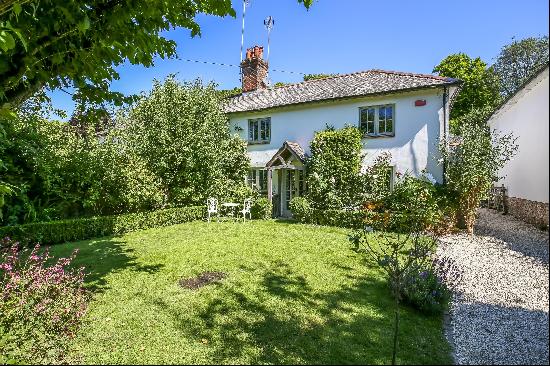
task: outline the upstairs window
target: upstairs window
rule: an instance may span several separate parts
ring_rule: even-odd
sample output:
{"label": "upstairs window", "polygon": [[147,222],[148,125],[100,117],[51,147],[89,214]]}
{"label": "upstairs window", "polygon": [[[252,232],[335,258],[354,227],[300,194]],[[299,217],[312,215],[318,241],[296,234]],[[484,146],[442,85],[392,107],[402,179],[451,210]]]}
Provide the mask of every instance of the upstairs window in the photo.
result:
{"label": "upstairs window", "polygon": [[249,142],[258,143],[267,143],[270,141],[271,129],[271,123],[270,116],[266,118],[252,119],[248,121],[248,138]]}
{"label": "upstairs window", "polygon": [[394,113],[395,106],[392,104],[385,105],[364,107],[360,108],[360,128],[366,136],[370,136],[374,137],[379,136],[395,136],[394,123],[395,118]]}

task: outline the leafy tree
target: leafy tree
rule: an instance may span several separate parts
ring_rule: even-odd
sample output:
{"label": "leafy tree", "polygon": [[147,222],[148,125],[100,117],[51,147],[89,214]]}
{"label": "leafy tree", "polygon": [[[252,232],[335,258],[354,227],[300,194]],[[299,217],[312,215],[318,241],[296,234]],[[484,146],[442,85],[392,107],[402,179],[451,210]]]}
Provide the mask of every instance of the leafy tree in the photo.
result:
{"label": "leafy tree", "polygon": [[454,128],[456,124],[456,119],[466,114],[473,108],[495,107],[499,101],[499,87],[492,69],[487,67],[486,63],[482,61],[479,57],[474,59],[463,53],[449,55],[432,70],[442,76],[456,78],[462,80],[463,84],[460,93],[454,102],[450,117],[451,119],[451,126]]}
{"label": "leafy tree", "polygon": [[0,139],[0,154],[2,158],[0,173],[3,183],[9,190],[3,198],[4,204],[0,209],[0,224],[14,224],[91,215],[111,214],[153,209],[162,206],[162,197],[158,179],[147,170],[143,162],[132,157],[123,150],[115,134],[103,136],[101,143],[92,127],[80,126],[76,128],[68,124],[45,119],[43,115],[51,110],[40,111],[35,103],[26,102],[24,108],[19,109],[17,118],[0,118],[3,134]]}
{"label": "leafy tree", "polygon": [[128,154],[133,155],[144,162],[148,170],[159,179],[164,197],[165,205],[185,205],[203,203],[208,196],[226,197],[245,187],[244,178],[248,172],[249,162],[244,142],[229,132],[228,120],[221,108],[219,93],[212,84],[204,85],[198,80],[182,84],[170,76],[164,83],[156,82],[148,95],[142,97],[136,105],[118,119],[117,124],[121,129],[121,139]]}
{"label": "leafy tree", "polygon": [[340,209],[357,206],[363,190],[363,186],[360,174],[361,165],[363,157],[361,153],[362,145],[362,133],[358,128],[349,126],[338,130],[329,127],[325,130],[316,133],[310,145],[311,156],[307,163],[308,200],[312,203],[313,208],[320,209]]}
{"label": "leafy tree", "polygon": [[516,152],[518,147],[512,134],[503,135],[491,130],[486,122],[488,117],[492,112],[491,108],[487,107],[483,109],[474,109],[459,119],[457,126],[458,136],[452,140],[441,145],[441,153],[447,164],[445,172],[447,184],[450,190],[456,193],[459,210],[463,220],[462,224],[470,234],[473,233],[476,212],[481,200],[485,198],[493,183],[498,180],[498,172]]}
{"label": "leafy tree", "polygon": [[[122,94],[109,91],[109,82],[120,77],[114,68],[124,62],[152,67],[155,57],[167,58],[176,56],[176,43],[164,37],[161,32],[178,27],[189,29],[192,36],[200,34],[200,28],[194,18],[199,14],[207,14],[219,16],[236,15],[229,0],[194,0],[180,1],[146,0],[6,0],[0,4],[0,108],[5,111],[10,105],[17,105],[42,87],[53,88],[72,86],[79,90],[79,97],[91,102],[111,100],[118,104],[128,100]],[[297,0],[308,8],[313,0]]]}
{"label": "leafy tree", "polygon": [[531,37],[519,41],[515,40],[510,44],[504,46],[501,50],[493,67],[496,74],[500,82],[500,90],[504,97],[511,95],[534,73],[549,62],[549,53],[548,36],[538,37],[539,38]]}

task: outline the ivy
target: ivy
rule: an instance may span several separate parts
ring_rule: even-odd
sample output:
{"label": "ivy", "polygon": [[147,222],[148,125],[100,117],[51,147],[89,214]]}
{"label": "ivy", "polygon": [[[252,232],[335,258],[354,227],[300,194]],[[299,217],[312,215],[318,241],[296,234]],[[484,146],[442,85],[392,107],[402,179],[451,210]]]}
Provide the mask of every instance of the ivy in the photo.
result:
{"label": "ivy", "polygon": [[350,126],[337,130],[330,128],[316,133],[310,145],[311,156],[307,163],[307,176],[308,192],[307,197],[314,209],[340,209],[356,207],[360,203],[364,186],[360,173],[362,161],[362,132],[357,128]]}

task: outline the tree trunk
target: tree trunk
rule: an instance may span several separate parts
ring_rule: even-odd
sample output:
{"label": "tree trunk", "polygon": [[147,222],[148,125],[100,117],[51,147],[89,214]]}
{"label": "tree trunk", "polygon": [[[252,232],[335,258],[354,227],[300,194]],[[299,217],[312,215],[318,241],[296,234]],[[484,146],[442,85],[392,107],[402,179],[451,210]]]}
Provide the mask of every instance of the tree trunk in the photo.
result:
{"label": "tree trunk", "polygon": [[398,296],[396,296],[395,301],[395,322],[394,331],[393,348],[392,361],[392,365],[396,365],[396,357],[398,345],[399,319],[399,300]]}

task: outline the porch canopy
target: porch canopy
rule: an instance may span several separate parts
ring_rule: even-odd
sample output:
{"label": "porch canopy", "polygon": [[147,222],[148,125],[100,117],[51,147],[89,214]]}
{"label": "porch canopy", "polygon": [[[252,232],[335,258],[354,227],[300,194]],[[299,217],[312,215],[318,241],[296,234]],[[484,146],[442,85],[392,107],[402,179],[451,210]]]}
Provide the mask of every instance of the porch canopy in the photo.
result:
{"label": "porch canopy", "polygon": [[304,165],[306,156],[304,151],[298,143],[289,141],[285,141],[282,146],[266,164],[266,166],[268,173],[267,178],[268,198],[271,202],[273,193],[272,184],[272,173],[274,169],[302,170],[306,169]]}

